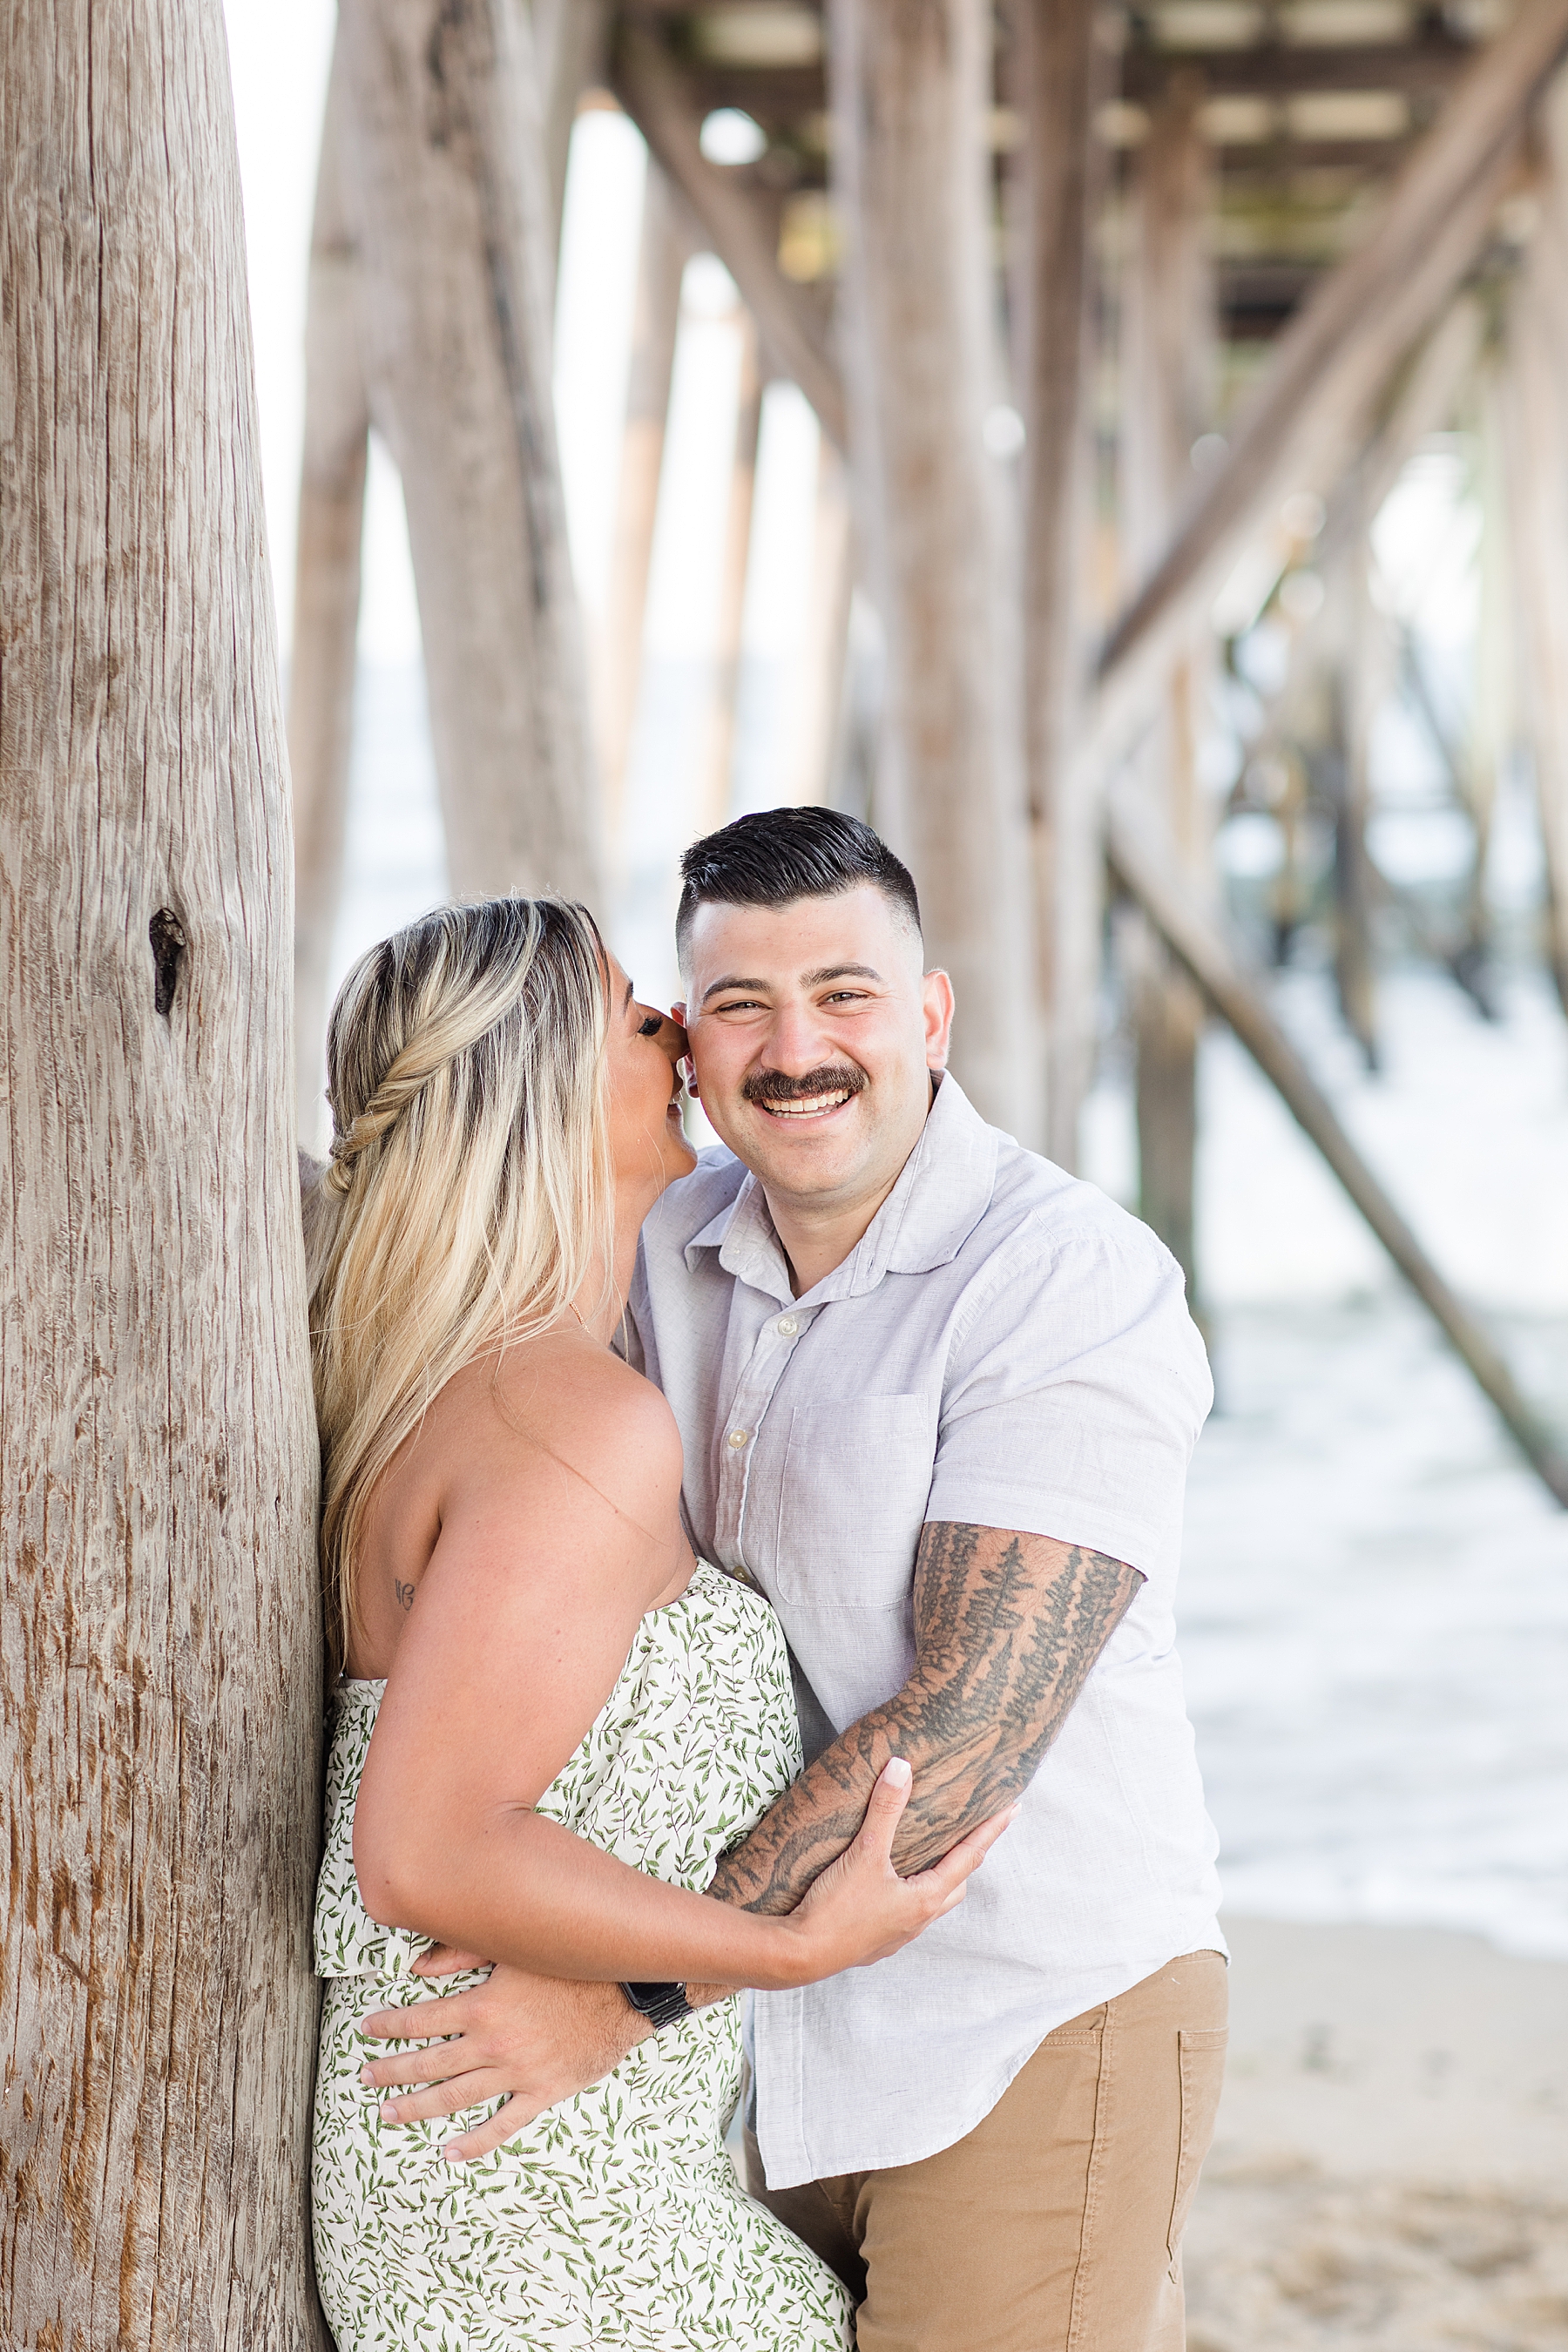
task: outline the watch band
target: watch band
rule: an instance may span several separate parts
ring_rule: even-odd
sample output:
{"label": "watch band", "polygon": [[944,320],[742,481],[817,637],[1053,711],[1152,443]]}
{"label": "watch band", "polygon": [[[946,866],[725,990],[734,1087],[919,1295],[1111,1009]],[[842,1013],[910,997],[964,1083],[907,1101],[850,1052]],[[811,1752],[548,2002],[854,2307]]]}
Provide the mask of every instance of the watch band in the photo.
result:
{"label": "watch band", "polygon": [[684,1983],[668,1981],[622,1981],[621,1988],[629,2003],[648,2020],[657,2032],[693,2013],[687,1999]]}

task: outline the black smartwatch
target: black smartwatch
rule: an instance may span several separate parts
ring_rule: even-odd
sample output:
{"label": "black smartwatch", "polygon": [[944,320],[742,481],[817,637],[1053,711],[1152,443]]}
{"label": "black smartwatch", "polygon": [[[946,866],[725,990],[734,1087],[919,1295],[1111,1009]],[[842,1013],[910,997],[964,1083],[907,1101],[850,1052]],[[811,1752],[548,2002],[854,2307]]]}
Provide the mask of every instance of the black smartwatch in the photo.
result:
{"label": "black smartwatch", "polygon": [[657,2032],[693,2013],[682,1983],[668,1981],[622,1982],[620,1987],[631,2006],[647,2018]]}

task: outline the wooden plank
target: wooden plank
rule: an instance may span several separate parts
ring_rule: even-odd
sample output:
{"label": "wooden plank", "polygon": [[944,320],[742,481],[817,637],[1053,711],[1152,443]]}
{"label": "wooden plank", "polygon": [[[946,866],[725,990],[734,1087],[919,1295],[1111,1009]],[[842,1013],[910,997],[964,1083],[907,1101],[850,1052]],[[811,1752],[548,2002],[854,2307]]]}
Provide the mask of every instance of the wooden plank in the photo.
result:
{"label": "wooden plank", "polygon": [[594,904],[601,895],[599,815],[592,764],[579,625],[557,456],[552,382],[553,247],[538,92],[526,15],[507,0],[431,15],[427,0],[343,0],[339,15],[348,68],[348,183],[364,272],[367,366],[375,414],[384,416],[404,482],[451,885],[458,894],[555,887]]}
{"label": "wooden plank", "polygon": [[1086,674],[1090,636],[1103,623],[1088,593],[1095,460],[1092,437],[1093,293],[1091,239],[1107,156],[1091,131],[1097,106],[1110,85],[1113,61],[1096,41],[1094,12],[1044,0],[1020,0],[1013,15],[1018,98],[1028,129],[1018,156],[1017,373],[1025,418],[1023,587],[1025,733],[1036,950],[1047,1059],[1046,1150],[1062,1166],[1077,1166],[1080,1108],[1091,1079],[1096,1037],[1104,873],[1094,772],[1073,757],[1086,709]]}
{"label": "wooden plank", "polygon": [[5,1005],[0,1343],[6,1486],[0,1523],[0,1741],[9,1876],[0,1934],[0,2131],[5,2173],[0,2343],[147,2352],[313,2352],[330,2343],[311,2284],[306,2194],[317,2011],[309,1929],[321,1824],[321,1652],[315,1530],[319,1468],[293,1152],[288,789],[247,313],[245,239],[224,21],[218,0],[62,0],[9,10],[0,50],[0,873]]}
{"label": "wooden plank", "polygon": [[612,61],[615,91],[665,172],[684,194],[713,250],[730,272],[760,328],[770,372],[786,375],[799,386],[838,447],[847,446],[842,384],[829,342],[826,315],[778,267],[774,238],[747,190],[702,156],[699,142],[703,110],[694,101],[681,75],[658,40],[634,23],[622,21]]}
{"label": "wooden plank", "polygon": [[308,1144],[323,1145],[330,1123],[323,1093],[326,1002],[331,945],[342,893],[353,728],[363,511],[370,414],[360,341],[361,273],[342,188],[343,65],[335,46],[324,117],[310,247],[306,320],[306,377],[288,726],[292,789],[295,872],[294,958],[295,1067],[300,1136]]}
{"label": "wooden plank", "polygon": [[1215,586],[1247,536],[1287,489],[1336,471],[1377,394],[1400,358],[1446,304],[1472,261],[1511,173],[1520,124],[1568,45],[1568,0],[1525,0],[1512,24],[1480,54],[1401,174],[1377,223],[1358,248],[1329,274],[1279,341],[1268,372],[1234,426],[1226,460],[1208,477],[1160,564],[1110,633],[1097,666],[1102,691],[1088,759],[1100,761],[1137,716],[1151,677],[1159,675],[1161,651]]}
{"label": "wooden plank", "polygon": [[887,662],[882,737],[874,788],[874,823],[911,867],[922,898],[928,956],[951,972],[958,1002],[953,1066],[984,1117],[1032,1143],[1038,1134],[1040,1059],[1034,1001],[1021,764],[1008,736],[997,649],[1003,639],[1003,583],[982,424],[991,400],[993,340],[988,167],[982,130],[990,94],[988,0],[939,0],[912,12],[900,0],[837,0],[829,11],[837,203],[845,226],[843,320],[859,515],[865,519],[870,593],[883,627]]}
{"label": "wooden plank", "polygon": [[1475,45],[1435,29],[1426,29],[1409,42],[1364,44],[1292,44],[1274,40],[1235,48],[1156,48],[1134,43],[1122,55],[1121,75],[1121,94],[1128,100],[1157,104],[1175,77],[1184,72],[1200,72],[1211,96],[1283,96],[1320,90],[1396,90],[1407,95],[1439,95],[1449,90],[1475,59]]}
{"label": "wooden plank", "polygon": [[1432,1262],[1383,1185],[1348,1135],[1331,1105],[1268,1009],[1257,984],[1242,971],[1216,922],[1182,875],[1157,810],[1124,774],[1110,785],[1107,803],[1109,851],[1114,869],[1282,1098],[1405,1279],[1435,1318],[1554,1499],[1568,1508],[1568,1454],[1561,1439],[1525,1400],[1499,1350]]}

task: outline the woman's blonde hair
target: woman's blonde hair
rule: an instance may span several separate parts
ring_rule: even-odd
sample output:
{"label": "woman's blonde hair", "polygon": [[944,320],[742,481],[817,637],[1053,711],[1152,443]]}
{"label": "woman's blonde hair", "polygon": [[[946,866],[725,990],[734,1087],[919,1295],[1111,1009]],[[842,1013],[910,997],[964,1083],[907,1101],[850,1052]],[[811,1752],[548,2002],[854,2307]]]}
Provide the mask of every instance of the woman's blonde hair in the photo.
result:
{"label": "woman's blonde hair", "polygon": [[597,1265],[612,1282],[613,1196],[603,1076],[607,1012],[603,943],[587,910],[563,899],[509,898],[438,908],[364,954],[344,980],[328,1025],[328,1073],[335,1130],[329,1162],[307,1222],[312,1353],[323,1475],[321,1554],[330,1633],[341,1665],[359,1618],[359,1570],[366,1508],[376,1482],[447,1380],[479,1353],[529,1338],[563,1312]]}

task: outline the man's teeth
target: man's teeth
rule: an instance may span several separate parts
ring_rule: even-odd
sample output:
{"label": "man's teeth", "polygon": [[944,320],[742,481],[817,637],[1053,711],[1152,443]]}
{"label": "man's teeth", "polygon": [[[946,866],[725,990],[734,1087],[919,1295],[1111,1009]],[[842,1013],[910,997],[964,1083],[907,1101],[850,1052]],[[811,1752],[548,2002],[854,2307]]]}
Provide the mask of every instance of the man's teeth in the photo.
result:
{"label": "man's teeth", "polygon": [[792,1118],[816,1116],[837,1108],[850,1098],[852,1089],[845,1088],[813,1097],[767,1102],[765,1108],[775,1117]]}

